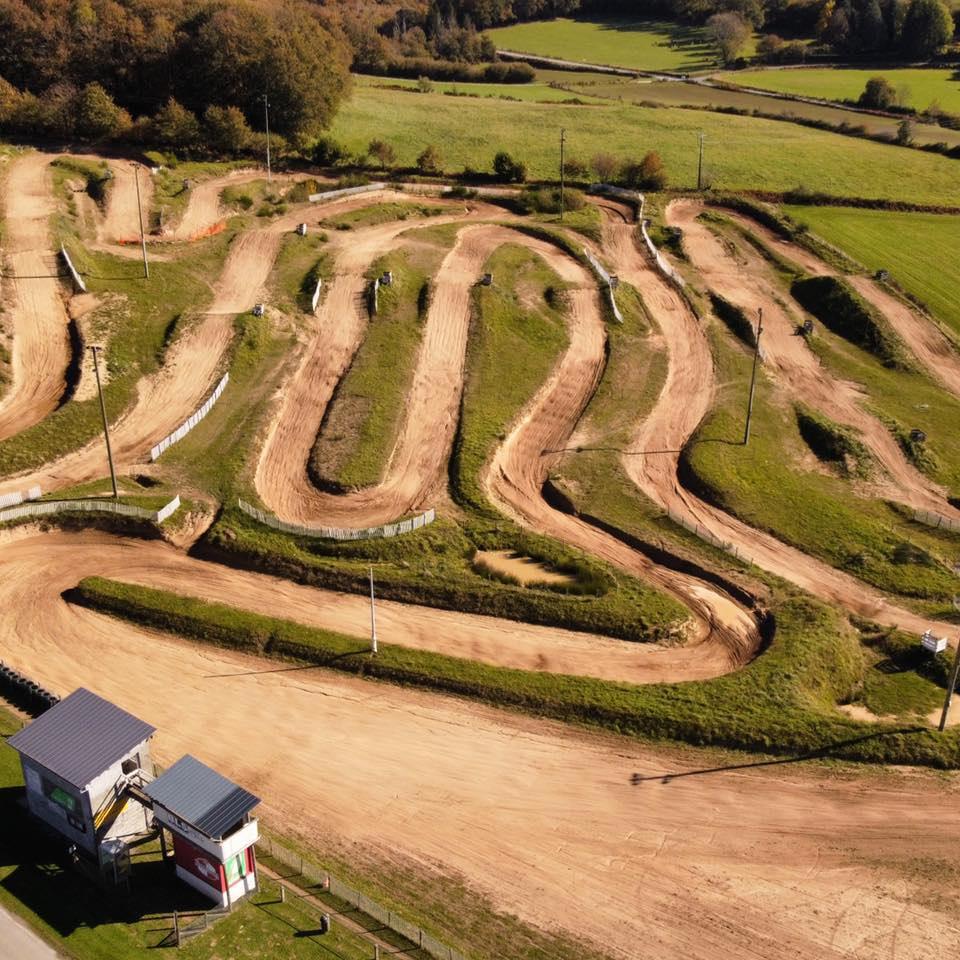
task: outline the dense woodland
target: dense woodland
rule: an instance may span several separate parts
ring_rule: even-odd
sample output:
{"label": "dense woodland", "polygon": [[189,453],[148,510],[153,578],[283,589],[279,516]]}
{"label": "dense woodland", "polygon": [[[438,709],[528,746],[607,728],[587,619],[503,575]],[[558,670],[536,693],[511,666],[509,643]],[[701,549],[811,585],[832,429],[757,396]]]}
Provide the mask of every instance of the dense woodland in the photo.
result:
{"label": "dense woodland", "polygon": [[119,138],[229,154],[258,148],[264,126],[264,97],[269,99],[271,128],[296,149],[308,149],[331,120],[349,88],[349,71],[467,81],[525,82],[534,75],[524,64],[495,63],[494,45],[483,29],[515,20],[578,14],[662,17],[707,26],[723,59],[735,62],[753,31],[761,34],[757,55],[770,62],[790,62],[826,52],[847,58],[925,60],[941,52],[954,36],[955,22],[943,0],[649,0],[641,5],[620,0],[431,0],[402,4],[356,0],[278,0],[266,4],[247,0],[0,0],[0,128],[22,134],[96,140]]}

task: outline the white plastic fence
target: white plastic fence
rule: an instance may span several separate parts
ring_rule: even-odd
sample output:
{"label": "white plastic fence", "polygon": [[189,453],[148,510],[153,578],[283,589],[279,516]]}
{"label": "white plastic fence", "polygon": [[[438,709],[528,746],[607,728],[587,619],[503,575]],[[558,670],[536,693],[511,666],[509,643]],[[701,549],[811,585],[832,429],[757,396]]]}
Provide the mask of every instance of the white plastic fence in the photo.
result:
{"label": "white plastic fence", "polygon": [[353,529],[322,527],[317,528],[288,523],[247,503],[240,498],[238,505],[243,512],[271,528],[295,535],[326,539],[333,539],[341,541],[386,538],[410,532],[432,523],[435,519],[435,510],[431,508],[424,513],[407,520],[381,526],[362,529]]}
{"label": "white plastic fence", "polygon": [[689,531],[702,540],[748,564],[754,564],[753,559],[730,541],[725,541],[718,537],[709,530],[694,521],[675,513],[667,507],[666,514],[671,520]]}
{"label": "white plastic fence", "polygon": [[643,194],[638,191],[628,189],[605,183],[594,183],[589,186],[588,192],[592,194],[600,194],[607,195],[630,202],[642,204],[644,199]]}
{"label": "white plastic fence", "polygon": [[41,495],[41,490],[40,486],[35,486],[26,491],[16,491],[2,495],[0,495],[0,508],[14,506],[29,501],[38,499]]}
{"label": "white plastic fence", "polygon": [[157,460],[162,453],[185,436],[205,417],[222,394],[229,380],[229,373],[225,373],[212,394],[197,411],[174,431],[151,449],[150,456],[152,461]]}
{"label": "white plastic fence", "polygon": [[658,268],[665,276],[679,288],[683,290],[686,285],[684,280],[679,274],[668,262],[653,242],[649,234],[647,229],[649,221],[643,219],[641,214],[641,234],[646,245]]}
{"label": "white plastic fence", "polygon": [[612,312],[618,323],[623,323],[623,317],[616,303],[614,293],[614,289],[611,276],[592,253],[586,248],[584,248],[584,253],[596,273],[605,284],[608,301]]}
{"label": "white plastic fence", "polygon": [[323,283],[322,278],[318,278],[312,298],[312,311],[315,312],[319,302]]}
{"label": "white plastic fence", "polygon": [[914,520],[929,526],[960,533],[960,522],[929,511],[916,510],[914,513]]}
{"label": "white plastic fence", "polygon": [[81,292],[86,292],[86,285],[75,268],[69,255],[65,247],[61,244],[60,253],[68,269],[76,287]]}
{"label": "white plastic fence", "polygon": [[370,306],[371,312],[374,316],[378,313],[379,303],[379,296],[380,278],[378,277],[373,280],[372,286]]}
{"label": "white plastic fence", "polygon": [[178,495],[158,511],[151,511],[144,508],[112,501],[90,500],[67,500],[38,502],[0,511],[0,523],[30,517],[38,517],[70,512],[103,512],[149,520],[156,523],[162,523],[180,507],[180,499]]}
{"label": "white plastic fence", "polygon": [[309,195],[308,200],[312,203],[323,203],[350,196],[379,191],[386,188],[386,184],[378,182],[358,186],[349,188],[343,188]]}

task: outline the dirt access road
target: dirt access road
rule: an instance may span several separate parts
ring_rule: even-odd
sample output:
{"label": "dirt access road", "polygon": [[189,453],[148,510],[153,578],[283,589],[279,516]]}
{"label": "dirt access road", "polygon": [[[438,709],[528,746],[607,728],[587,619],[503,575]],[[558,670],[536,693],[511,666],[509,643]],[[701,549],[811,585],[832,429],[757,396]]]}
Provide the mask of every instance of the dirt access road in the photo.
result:
{"label": "dirt access road", "polygon": [[796,332],[803,311],[786,308],[786,293],[778,294],[778,283],[768,262],[749,245],[739,244],[729,249],[698,217],[704,207],[700,200],[680,200],[672,202],[666,210],[667,223],[683,230],[684,248],[708,287],[742,309],[751,319],[762,308],[764,321],[763,343],[765,372],[797,401],[814,408],[825,416],[856,430],[887,475],[871,480],[871,489],[876,495],[959,521],[960,511],[947,502],[945,491],[909,463],[888,428],[862,406],[863,392],[857,385],[834,376]]}
{"label": "dirt access road", "polygon": [[[700,753],[680,762],[650,748],[405,688],[338,677],[320,670],[287,668],[213,648],[200,648],[68,605],[59,596],[83,574],[154,566],[170,548],[85,534],[10,537],[0,555],[0,637],[5,659],[61,695],[83,684],[157,726],[156,757],[166,764],[188,750],[263,797],[263,816],[270,824],[324,848],[356,849],[409,871],[411,863],[458,872],[496,907],[533,923],[590,938],[616,958],[656,957],[660,960],[785,960],[930,960],[960,941],[957,900],[951,888],[921,879],[943,870],[942,851],[960,843],[957,778],[862,770],[851,776],[816,766],[784,765],[705,772],[716,764]],[[191,568],[186,575],[203,590],[206,585]]]}
{"label": "dirt access road", "polygon": [[56,210],[49,167],[54,155],[28,151],[11,161],[7,169],[4,187],[4,226],[3,249],[5,264],[4,298],[8,289],[12,296],[6,319],[12,336],[12,382],[0,404],[0,440],[12,436],[40,421],[57,407],[66,389],[65,373],[70,357],[66,293],[58,279],[61,271],[51,236],[49,219]]}
{"label": "dirt access road", "polygon": [[600,205],[604,215],[603,253],[618,275],[638,289],[663,336],[669,362],[664,386],[651,413],[646,417],[621,460],[629,477],[652,501],[692,525],[698,525],[720,540],[735,546],[761,568],[855,614],[919,634],[932,626],[942,635],[954,636],[954,625],[938,623],[896,606],[878,591],[848,575],[748,525],[698,498],[681,484],[677,474],[680,453],[711,406],[715,385],[714,363],[704,328],[675,289],[649,264],[637,244],[634,225],[626,221],[621,207],[603,200]]}

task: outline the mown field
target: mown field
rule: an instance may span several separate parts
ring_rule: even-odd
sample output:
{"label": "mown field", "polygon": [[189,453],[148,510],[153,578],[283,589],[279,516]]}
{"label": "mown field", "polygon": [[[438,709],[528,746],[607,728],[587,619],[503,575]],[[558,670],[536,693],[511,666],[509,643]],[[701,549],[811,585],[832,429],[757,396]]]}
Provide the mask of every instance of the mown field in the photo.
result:
{"label": "mown field", "polygon": [[715,188],[787,190],[802,186],[837,195],[905,200],[919,203],[960,204],[960,168],[954,159],[870,142],[775,121],[670,108],[644,108],[625,103],[581,105],[511,102],[358,87],[339,113],[330,133],[354,152],[365,151],[371,139],[384,139],[396,148],[399,164],[411,165],[430,142],[439,149],[445,170],[490,169],[495,152],[504,148],[525,162],[532,178],[556,178],[560,127],[567,130],[567,157],[588,160],[599,151],[635,158],[654,148],[664,159],[671,186],[690,188],[696,184],[698,135],[702,131],[706,138],[705,172]]}
{"label": "mown field", "polygon": [[936,102],[945,112],[960,113],[960,80],[954,79],[956,71],[952,69],[879,69],[871,70],[820,68],[744,71],[724,74],[722,79],[729,82],[784,93],[833,100],[858,100],[869,78],[883,75],[901,94],[904,105],[923,111]]}
{"label": "mown field", "polygon": [[935,315],[960,334],[960,278],[952,266],[960,262],[960,218],[944,215],[892,212],[835,207],[786,207],[786,213],[872,270],[887,269],[901,286],[928,306]]}
{"label": "mown field", "polygon": [[[584,99],[593,99],[586,93],[573,93],[550,86],[548,80],[542,78],[538,72],[537,80],[530,83],[518,84],[468,83],[449,81],[429,81],[432,91],[450,96],[478,97],[552,103],[568,101],[575,98]],[[358,87],[386,90],[400,88],[404,90],[417,91],[420,82],[414,79],[361,76],[355,78]],[[567,73],[566,78],[572,78],[578,75]]]}
{"label": "mown field", "polygon": [[585,63],[591,63],[642,70],[686,71],[707,68],[716,65],[716,50],[707,40],[703,28],[689,27],[675,23],[650,20],[612,19],[594,22],[564,19],[524,23],[486,31],[499,48]]}

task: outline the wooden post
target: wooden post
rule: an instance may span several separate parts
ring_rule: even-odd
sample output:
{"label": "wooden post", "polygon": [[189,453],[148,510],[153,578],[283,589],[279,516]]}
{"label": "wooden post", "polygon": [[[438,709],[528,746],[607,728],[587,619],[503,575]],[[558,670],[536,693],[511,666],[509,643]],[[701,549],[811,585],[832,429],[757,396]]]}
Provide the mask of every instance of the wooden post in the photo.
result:
{"label": "wooden post", "polygon": [[178,947],[180,946],[180,931],[178,914],[175,909],[173,915],[174,922],[175,942]]}

